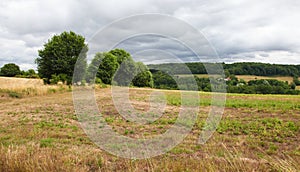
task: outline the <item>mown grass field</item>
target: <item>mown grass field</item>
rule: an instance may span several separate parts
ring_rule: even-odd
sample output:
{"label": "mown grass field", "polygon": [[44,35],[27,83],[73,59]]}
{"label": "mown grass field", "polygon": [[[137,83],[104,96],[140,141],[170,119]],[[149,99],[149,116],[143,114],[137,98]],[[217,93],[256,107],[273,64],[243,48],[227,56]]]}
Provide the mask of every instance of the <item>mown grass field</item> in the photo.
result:
{"label": "mown grass field", "polygon": [[283,76],[273,76],[275,77],[271,76],[272,77],[265,76],[261,76],[245,75],[237,75],[238,80],[239,79],[243,79],[247,82],[251,80],[267,79],[275,79],[281,81],[288,81],[289,84],[293,82],[293,77]]}
{"label": "mown grass field", "polygon": [[[81,128],[74,110],[71,92],[67,88],[55,92],[51,91],[44,94],[30,95],[18,98],[10,96],[8,92],[2,92],[0,107],[0,171],[300,171],[300,148],[299,144],[300,138],[300,96],[280,95],[256,95],[228,94],[224,114],[220,124],[212,137],[203,145],[197,144],[198,137],[205,123],[211,101],[211,93],[200,93],[200,111],[196,122],[190,134],[185,138],[183,142],[165,154],[156,157],[143,160],[134,160],[121,158],[110,154],[100,149],[89,139]],[[119,115],[112,101],[110,88],[97,88],[95,92],[97,104],[107,123],[117,132],[128,137],[137,138],[143,136],[154,136],[165,132],[176,120],[181,105],[180,92],[176,91],[160,90],[166,95],[167,105],[162,117],[152,123],[139,125],[124,119]],[[149,96],[154,90],[146,89],[130,88],[130,99],[134,107],[142,112],[149,108]]]}

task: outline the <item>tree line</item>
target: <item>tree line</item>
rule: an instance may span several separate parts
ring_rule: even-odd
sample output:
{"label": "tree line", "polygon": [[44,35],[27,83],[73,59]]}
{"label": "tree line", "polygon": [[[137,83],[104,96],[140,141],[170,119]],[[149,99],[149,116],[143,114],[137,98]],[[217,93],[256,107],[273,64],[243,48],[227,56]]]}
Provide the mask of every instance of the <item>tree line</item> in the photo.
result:
{"label": "tree line", "polygon": [[26,71],[21,71],[19,66],[13,63],[10,63],[6,64],[2,67],[0,69],[0,76],[13,77],[28,78],[39,78],[38,74],[36,73],[34,69],[30,69]]}
{"label": "tree line", "polygon": [[[235,75],[230,75],[226,80],[226,89],[228,93],[233,93],[256,94],[287,94],[298,95],[300,94],[300,90],[296,90],[296,84],[293,82],[289,84],[288,82],[281,81],[274,79],[267,79],[251,80],[247,82],[242,79],[238,79]],[[221,78],[215,78],[213,77],[209,78],[199,77],[195,75],[185,76],[182,77],[168,74],[167,72],[163,72],[159,70],[149,69],[153,74],[154,88],[162,89],[187,90],[195,90],[209,92],[213,90],[217,90],[217,86],[225,86],[219,83]]]}
{"label": "tree line", "polygon": [[[69,32],[64,32],[58,35],[55,35],[44,44],[42,49],[38,50],[39,57],[34,61],[37,64],[38,76],[33,69],[26,71],[21,71],[18,65],[12,63],[6,64],[0,69],[0,75],[2,76],[15,77],[13,76],[22,77],[34,78],[38,77],[42,78],[46,84],[55,84],[60,81],[68,84],[72,84],[80,82],[81,84],[86,83],[94,83],[114,84],[124,86],[153,87],[153,82],[152,75],[147,66],[140,62],[135,62],[129,53],[121,49],[115,49],[108,52],[97,52],[91,63],[87,66],[87,58],[88,46],[85,42],[85,38],[71,31]],[[80,72],[73,76],[73,74],[76,67]]]}
{"label": "tree line", "polygon": [[[300,76],[300,65],[290,65],[272,64],[262,63],[248,62],[244,62],[242,63],[236,63],[230,64],[220,63],[223,67],[225,74],[230,75],[228,74],[241,75],[245,75],[268,76]],[[209,63],[192,62],[194,63],[188,63],[182,64],[178,63],[156,64],[154,64],[148,65],[149,68],[154,69],[158,69],[166,71],[170,74],[190,74],[188,73],[197,74],[207,74],[207,71],[204,65]],[[191,70],[189,71],[188,71],[181,67],[184,65],[186,66]],[[216,73],[220,73],[220,71],[216,71]]]}
{"label": "tree line", "polygon": [[[66,82],[67,84],[82,83],[95,83],[114,84],[122,86],[126,86],[153,87],[153,82],[152,75],[146,66],[141,62],[135,62],[129,53],[121,49],[115,49],[108,52],[97,52],[89,65],[88,66],[86,58],[88,50],[88,46],[85,42],[85,38],[71,31],[72,32],[64,32],[59,35],[53,36],[44,46],[44,48],[38,51],[40,57],[35,60],[38,66],[38,72],[41,78],[43,78],[46,83],[55,83],[58,81]],[[75,68],[78,68],[76,75],[73,75]]]}

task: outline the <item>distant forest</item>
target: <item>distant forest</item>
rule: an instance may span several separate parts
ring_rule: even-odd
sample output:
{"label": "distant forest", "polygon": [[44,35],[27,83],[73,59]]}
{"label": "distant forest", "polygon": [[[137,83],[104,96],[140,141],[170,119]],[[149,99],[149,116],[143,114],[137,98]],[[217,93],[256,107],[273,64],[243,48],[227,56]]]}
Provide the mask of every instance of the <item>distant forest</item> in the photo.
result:
{"label": "distant forest", "polygon": [[[249,62],[245,62],[243,63],[237,63],[229,64],[221,63],[225,72],[225,74],[242,75],[246,75],[267,76],[292,76],[292,77],[300,75],[300,65],[289,65],[273,64],[259,63]],[[169,74],[191,74],[183,66],[187,66],[192,74],[207,74],[207,69],[206,71],[205,67],[203,63],[194,62],[196,63],[188,63],[182,64],[178,63],[158,64],[154,64],[148,65],[149,69],[155,70],[155,69],[159,70],[168,71]],[[219,71],[215,72],[219,74]]]}
{"label": "distant forest", "polygon": [[[300,91],[295,89],[296,87],[300,85],[299,77],[300,71],[300,65],[284,65],[274,64],[256,63],[247,62],[243,63],[239,63],[229,64],[221,63],[223,67],[218,68],[209,74],[222,74],[223,69],[225,78],[222,79],[226,81],[227,92],[232,93],[257,94],[300,94]],[[223,78],[216,78],[212,77],[208,78],[201,78],[196,74],[208,74],[205,66],[209,66],[211,64],[195,63],[170,63],[168,64],[152,64],[148,66],[153,77],[154,84],[154,88],[165,89],[184,89],[188,90],[211,91],[218,86],[218,82]],[[238,79],[235,75],[245,75],[268,76],[286,76],[293,77],[293,83],[288,83],[288,81],[281,81],[274,79],[262,79],[246,81],[242,79]],[[196,81],[196,88],[194,88],[193,81]],[[188,74],[194,74],[192,75],[186,75]]]}

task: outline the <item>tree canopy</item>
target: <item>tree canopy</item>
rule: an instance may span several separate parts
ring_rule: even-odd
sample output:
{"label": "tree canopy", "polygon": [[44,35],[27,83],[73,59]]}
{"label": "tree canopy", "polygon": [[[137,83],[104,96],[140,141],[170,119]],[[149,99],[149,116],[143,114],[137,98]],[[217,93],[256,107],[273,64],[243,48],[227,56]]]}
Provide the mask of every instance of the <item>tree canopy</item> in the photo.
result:
{"label": "tree canopy", "polygon": [[111,84],[112,78],[119,66],[118,62],[117,61],[117,57],[110,53],[97,53],[95,57],[96,59],[101,60],[101,62],[99,66],[99,68],[97,72],[97,77],[101,79],[103,83],[107,84]]}
{"label": "tree canopy", "polygon": [[10,63],[6,64],[1,68],[0,73],[1,76],[13,77],[20,74],[21,72],[19,66],[13,63]]}
{"label": "tree canopy", "polygon": [[[36,60],[37,68],[38,68],[38,72],[41,78],[45,78],[45,80],[49,83],[51,78],[53,75],[57,76],[64,73],[67,77],[67,82],[71,84],[74,68],[77,61],[77,67],[84,69],[86,68],[86,55],[88,48],[86,43],[85,45],[85,38],[71,31],[69,32],[64,32],[59,35],[55,35],[46,43],[44,45],[43,49],[38,51],[39,56]],[[75,78],[74,77],[74,82],[81,81],[83,78],[84,72]]]}
{"label": "tree canopy", "polygon": [[103,83],[108,84],[113,84],[123,86],[127,86],[132,85],[140,87],[153,87],[153,82],[152,75],[147,66],[140,62],[135,62],[129,53],[122,49],[115,49],[108,52],[101,52],[97,53],[89,66],[87,70],[86,79],[88,82],[92,82],[92,80],[96,77],[102,80]]}
{"label": "tree canopy", "polygon": [[[228,64],[222,63],[223,68],[226,75],[227,77],[229,74],[240,75],[246,75],[269,76],[299,76],[300,74],[300,65],[288,65],[272,64],[260,63],[248,62],[244,62],[242,63],[238,63]],[[169,74],[191,74],[189,73],[196,74],[207,74],[206,68],[205,67],[205,63],[193,62],[191,63],[176,63],[160,64],[156,64],[148,65],[149,68],[158,70],[168,71]],[[190,72],[188,71],[183,67],[181,66],[187,66],[190,70]],[[215,72],[219,74],[219,71]]]}

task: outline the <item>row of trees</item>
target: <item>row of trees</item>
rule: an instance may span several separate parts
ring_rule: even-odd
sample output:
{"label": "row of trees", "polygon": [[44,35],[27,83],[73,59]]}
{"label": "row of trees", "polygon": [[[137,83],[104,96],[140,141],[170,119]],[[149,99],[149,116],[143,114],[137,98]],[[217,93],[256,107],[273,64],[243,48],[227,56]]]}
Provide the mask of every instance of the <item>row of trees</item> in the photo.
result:
{"label": "row of trees", "polygon": [[27,71],[21,71],[19,66],[13,63],[7,63],[9,64],[5,64],[2,68],[1,66],[0,72],[0,76],[13,77],[18,76],[16,77],[29,78],[37,78],[39,77],[36,73],[34,69],[30,69]]}
{"label": "row of trees", "polygon": [[249,63],[240,63],[228,64],[224,64],[224,70],[229,72],[230,74],[241,75],[248,75],[267,76],[299,76],[300,74],[300,65],[285,65],[273,64],[255,63],[251,63],[247,62]]}
{"label": "row of trees", "polygon": [[[285,65],[273,64],[257,63],[249,62],[246,62],[242,63],[237,63],[229,64],[221,63],[224,69],[225,73],[226,74],[231,75],[229,74],[240,75],[247,75],[268,76],[300,76],[300,65]],[[160,69],[166,71],[170,74],[188,74],[191,72],[193,74],[207,74],[207,69],[206,71],[204,63],[188,63],[184,64],[174,63],[171,63],[167,64],[157,64],[149,65],[149,68],[154,69]],[[190,72],[184,69],[183,65],[188,67],[190,70]],[[216,71],[217,74],[221,71]]]}
{"label": "row of trees", "polygon": [[[38,72],[41,78],[43,78],[46,83],[54,83],[60,80],[69,84],[73,83],[82,82],[102,82],[105,84],[130,85],[145,87],[152,87],[153,85],[152,75],[148,69],[143,63],[134,61],[128,52],[121,49],[117,49],[106,52],[100,52],[95,55],[90,65],[87,65],[86,55],[87,57],[88,46],[85,42],[85,38],[71,31],[72,32],[64,32],[59,35],[53,36],[44,46],[44,48],[38,51],[40,57],[35,60],[38,66]],[[79,71],[73,77],[74,70]]]}

